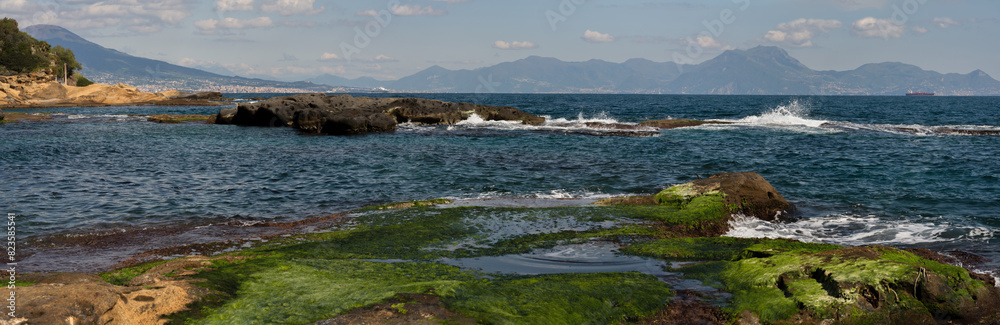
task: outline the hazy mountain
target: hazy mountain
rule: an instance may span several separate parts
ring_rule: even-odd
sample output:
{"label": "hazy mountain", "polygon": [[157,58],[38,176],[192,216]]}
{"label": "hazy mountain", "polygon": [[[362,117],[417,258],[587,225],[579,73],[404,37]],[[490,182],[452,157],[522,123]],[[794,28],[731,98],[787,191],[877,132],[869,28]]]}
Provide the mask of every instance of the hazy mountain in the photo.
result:
{"label": "hazy mountain", "polygon": [[380,86],[400,91],[534,93],[561,92],[574,93],[666,93],[711,94],[868,95],[901,95],[908,91],[932,91],[942,95],[1000,95],[1000,82],[979,70],[966,74],[943,74],[900,63],[886,63],[868,64],[851,71],[817,71],[809,68],[780,48],[761,46],[746,50],[730,50],[697,65],[678,65],[672,62],[660,63],[642,59],[632,59],[620,64],[593,59],[585,62],[567,62],[556,59],[533,56],[520,60],[472,70],[451,70],[434,66],[400,80],[359,84],[354,80],[330,76],[310,80],[331,85]]}
{"label": "hazy mountain", "polygon": [[[89,41],[59,26],[47,25],[33,25],[22,30],[37,39],[45,41],[54,46],[59,45],[73,50],[77,59],[83,66],[80,72],[87,77],[95,81],[107,83],[126,83],[147,90],[165,90],[169,89],[190,90],[218,90],[226,92],[314,91],[329,91],[330,87],[322,86],[306,82],[298,82],[294,83],[226,76],[201,70],[179,66],[162,61],[133,56],[113,49],[109,49]],[[229,70],[216,70],[224,73]]]}
{"label": "hazy mountain", "polygon": [[354,87],[361,88],[376,88],[385,86],[385,82],[369,77],[362,77],[354,79],[349,79],[328,74],[324,74],[319,76],[305,80],[313,83],[334,86]]}
{"label": "hazy mountain", "polygon": [[449,70],[436,65],[416,74],[387,83],[386,87],[392,89],[420,91],[459,92],[511,92],[515,93],[562,92],[615,92],[654,91],[676,77],[680,70],[675,63],[658,63],[642,59],[635,59],[622,63],[615,63],[599,60],[592,60],[584,62],[567,62],[552,58],[533,56],[524,59],[473,70]]}

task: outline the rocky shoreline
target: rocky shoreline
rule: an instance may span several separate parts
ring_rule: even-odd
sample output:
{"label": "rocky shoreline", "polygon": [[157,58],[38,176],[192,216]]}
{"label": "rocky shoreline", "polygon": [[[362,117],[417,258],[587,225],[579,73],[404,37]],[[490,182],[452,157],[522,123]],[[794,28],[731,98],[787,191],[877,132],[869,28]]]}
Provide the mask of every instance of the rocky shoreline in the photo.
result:
{"label": "rocky shoreline", "polygon": [[69,86],[56,82],[54,76],[42,73],[35,73],[21,75],[0,77],[0,108],[41,108],[64,107],[92,107],[138,105],[202,106],[215,106],[220,105],[218,101],[224,100],[220,92],[194,93],[171,91],[156,93],[144,93],[134,87],[122,84],[113,85],[99,84],[94,84],[84,87]]}
{"label": "rocky shoreline", "polygon": [[[1000,322],[1000,293],[991,277],[948,264],[950,258],[925,250],[904,250],[883,246],[848,247],[783,240],[722,237],[735,217],[782,220],[793,207],[762,177],[754,173],[728,173],[697,180],[663,190],[656,195],[606,199],[587,206],[550,208],[512,208],[463,206],[444,199],[377,205],[322,219],[326,230],[271,237],[268,243],[229,252],[132,265],[96,275],[76,274],[22,274],[18,279],[18,312],[31,324],[89,323],[114,324],[160,323],[166,320],[207,324],[231,322],[343,324],[431,321],[462,323],[549,323],[569,320],[605,323],[673,324],[694,321],[718,324],[794,323],[798,324],[939,323],[975,324]],[[611,243],[627,256],[644,256],[669,263],[670,278],[702,281],[704,289],[693,289],[643,273],[627,272],[496,276],[456,267],[442,261],[509,256],[590,243]]]}

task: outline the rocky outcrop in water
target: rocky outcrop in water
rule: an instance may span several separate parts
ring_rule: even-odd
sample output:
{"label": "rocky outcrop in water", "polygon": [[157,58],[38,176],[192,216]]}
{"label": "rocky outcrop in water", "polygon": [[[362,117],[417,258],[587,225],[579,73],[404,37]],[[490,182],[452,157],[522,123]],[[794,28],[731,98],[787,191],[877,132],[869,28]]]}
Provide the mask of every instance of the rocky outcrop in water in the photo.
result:
{"label": "rocky outcrop in water", "polygon": [[475,113],[485,120],[521,121],[526,124],[542,124],[544,119],[510,107],[500,107],[460,103],[454,103],[418,98],[382,98],[356,97],[349,95],[327,95],[318,93],[273,98],[254,103],[239,104],[236,109],[223,109],[216,115],[216,124],[231,124],[247,126],[288,126],[313,134],[350,135],[394,131],[397,124],[410,122],[418,124],[437,125],[451,125],[466,119]]}

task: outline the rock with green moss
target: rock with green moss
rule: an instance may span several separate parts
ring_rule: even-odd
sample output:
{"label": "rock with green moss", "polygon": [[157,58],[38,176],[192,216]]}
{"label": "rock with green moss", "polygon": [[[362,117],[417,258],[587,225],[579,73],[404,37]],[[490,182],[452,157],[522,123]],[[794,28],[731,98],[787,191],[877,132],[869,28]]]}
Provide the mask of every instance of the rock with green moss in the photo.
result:
{"label": "rock with green moss", "polygon": [[[990,283],[977,279],[966,269],[929,260],[899,249],[882,246],[850,247],[776,240],[760,240],[752,245],[728,259],[687,267],[679,270],[690,277],[705,281],[733,294],[733,299],[727,308],[734,313],[750,311],[766,323],[817,323],[833,321],[840,324],[929,324],[951,321],[961,323],[995,322],[1000,311],[1000,291]],[[639,247],[643,252],[660,253],[676,250],[676,242],[660,247]]]}
{"label": "rock with green moss", "polygon": [[620,209],[634,211],[630,217],[659,221],[672,236],[696,237],[703,236],[713,237],[722,235],[730,229],[730,221],[737,215],[751,216],[764,220],[773,221],[779,219],[789,211],[792,207],[771,184],[757,173],[726,173],[713,175],[708,178],[693,181],[666,189],[650,197],[611,198],[595,202],[596,205],[611,206]]}

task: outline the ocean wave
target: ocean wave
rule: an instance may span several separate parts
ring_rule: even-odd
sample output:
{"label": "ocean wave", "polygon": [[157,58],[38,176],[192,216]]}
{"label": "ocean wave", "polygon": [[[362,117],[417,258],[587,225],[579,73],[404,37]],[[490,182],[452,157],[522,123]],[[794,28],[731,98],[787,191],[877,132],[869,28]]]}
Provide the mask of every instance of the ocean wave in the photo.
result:
{"label": "ocean wave", "polygon": [[739,216],[730,222],[731,230],[724,235],[731,237],[754,238],[782,238],[793,239],[805,242],[817,242],[853,246],[878,244],[887,245],[908,245],[965,240],[977,242],[984,242],[997,237],[999,231],[985,227],[955,224],[951,222],[940,220],[929,221],[889,220],[872,215],[864,216],[845,214],[835,214],[819,217],[801,219],[793,222],[781,223],[770,222],[751,217]]}
{"label": "ocean wave", "polygon": [[872,132],[919,136],[950,135],[981,136],[985,135],[1000,136],[1000,126],[980,125],[950,125],[930,126],[915,124],[906,125],[858,123],[809,118],[809,114],[812,109],[809,105],[798,100],[793,100],[787,104],[778,106],[760,114],[749,116],[739,119],[717,119],[712,121],[726,122],[732,124],[722,125],[708,124],[701,128],[729,129],[735,127],[761,127],[778,128],[808,133],[853,132]]}
{"label": "ocean wave", "polygon": [[732,123],[737,125],[758,126],[802,126],[814,128],[819,128],[830,121],[825,120],[811,119],[807,117],[812,108],[798,100],[794,100],[789,103],[784,105],[780,105],[765,112],[759,115],[748,116],[737,120],[717,120],[719,121]]}
{"label": "ocean wave", "polygon": [[147,116],[128,115],[120,114],[70,114],[65,116],[69,120],[95,119],[104,120],[128,121],[129,120],[144,120],[148,118]]}
{"label": "ocean wave", "polygon": [[591,117],[587,117],[581,112],[576,119],[559,118],[543,115],[545,122],[539,125],[530,125],[515,121],[491,121],[485,120],[477,114],[473,114],[467,119],[448,127],[448,131],[481,129],[500,130],[513,130],[543,132],[551,132],[596,135],[633,136],[656,136],[660,134],[657,128],[641,126],[636,123],[622,122],[609,116],[605,111]]}

